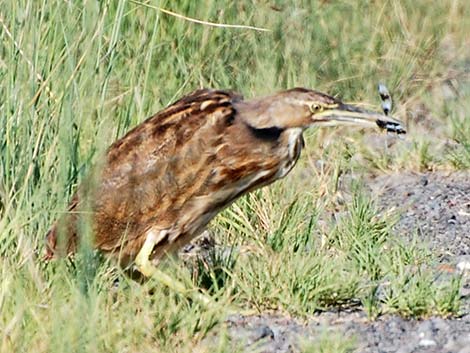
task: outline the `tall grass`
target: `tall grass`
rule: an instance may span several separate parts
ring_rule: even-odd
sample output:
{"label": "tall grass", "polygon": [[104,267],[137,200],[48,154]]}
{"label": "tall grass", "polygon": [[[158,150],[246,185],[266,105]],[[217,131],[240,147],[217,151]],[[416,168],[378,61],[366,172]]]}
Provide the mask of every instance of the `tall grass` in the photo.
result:
{"label": "tall grass", "polygon": [[[153,1],[147,3],[191,17],[222,23],[251,25],[267,28],[272,32],[210,27],[185,21],[132,1],[3,0],[0,9],[0,352],[126,351],[190,351],[224,316],[220,310],[208,310],[151,282],[141,286],[129,280],[114,265],[93,256],[80,259],[72,266],[64,260],[46,267],[40,259],[45,231],[64,208],[69,197],[97,155],[125,131],[187,92],[198,87],[233,88],[249,97],[295,86],[311,87],[341,96],[344,100],[377,103],[375,85],[384,80],[395,98],[396,114],[405,120],[417,101],[433,102],[442,98],[430,88],[441,85],[451,69],[465,71],[465,39],[470,31],[469,10],[464,1],[449,0],[437,2],[427,0],[333,2],[313,1]],[[227,263],[223,287],[211,292],[219,302],[256,310],[274,309],[306,316],[318,310],[362,303],[373,315],[383,312],[396,312],[411,316],[455,313],[459,304],[453,296],[457,284],[445,289],[434,287],[430,273],[408,272],[408,266],[417,261],[419,265],[430,261],[419,248],[402,258],[407,248],[388,244],[395,235],[387,228],[391,218],[375,219],[376,209],[361,198],[346,208],[334,200],[338,175],[355,167],[352,153],[364,155],[362,169],[416,168],[421,162],[413,159],[422,137],[412,133],[408,141],[419,141],[415,145],[405,142],[390,151],[372,151],[356,132],[348,132],[354,140],[339,139],[339,130],[309,133],[307,150],[295,173],[283,182],[241,200],[213,223],[220,242],[251,248],[254,255],[238,255],[235,263]],[[444,106],[430,104],[431,109],[452,136],[450,121],[468,121],[468,114],[456,100]],[[179,261],[167,265],[190,288],[192,282],[210,287],[211,274],[199,283]],[[340,206],[347,216],[338,223],[323,222],[319,215]],[[390,280],[385,298],[375,294],[386,278]],[[450,158],[443,154],[426,163],[447,164]],[[468,167],[468,156],[451,160],[458,167]],[[326,160],[325,168],[312,168],[316,159]],[[429,298],[416,312],[414,300]],[[411,132],[418,123],[410,120]],[[383,250],[386,243],[395,251]],[[429,291],[416,291],[424,285]],[[220,351],[227,349],[222,341]]]}

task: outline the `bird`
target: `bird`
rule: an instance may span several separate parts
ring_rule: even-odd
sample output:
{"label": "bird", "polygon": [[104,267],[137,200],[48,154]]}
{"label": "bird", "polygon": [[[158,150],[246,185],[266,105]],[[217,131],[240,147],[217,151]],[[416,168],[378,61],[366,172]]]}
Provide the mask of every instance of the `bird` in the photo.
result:
{"label": "bird", "polygon": [[[404,124],[388,115],[366,110],[315,90],[294,88],[266,96],[245,100],[241,94],[228,90],[200,89],[190,93],[138,125],[110,146],[92,169],[91,173],[78,187],[70,202],[68,209],[53,224],[46,236],[46,259],[69,255],[77,251],[82,238],[81,231],[85,219],[90,224],[92,247],[113,258],[124,268],[132,268],[146,278],[158,273],[158,264],[167,255],[175,252],[200,234],[217,214],[241,196],[285,177],[293,169],[305,145],[303,135],[305,130],[314,127],[345,125],[354,125],[384,130],[398,135],[407,133]],[[173,280],[168,276],[163,278],[160,272],[160,279],[168,285]]]}

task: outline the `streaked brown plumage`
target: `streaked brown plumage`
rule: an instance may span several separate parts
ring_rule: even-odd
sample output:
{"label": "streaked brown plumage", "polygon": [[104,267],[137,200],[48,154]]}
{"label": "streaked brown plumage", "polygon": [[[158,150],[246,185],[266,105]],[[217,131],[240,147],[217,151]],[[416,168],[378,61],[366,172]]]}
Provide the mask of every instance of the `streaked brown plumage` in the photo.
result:
{"label": "streaked brown plumage", "polygon": [[302,131],[311,126],[322,125],[353,124],[377,127],[398,133],[406,132],[400,122],[384,115],[364,111],[321,93],[301,88],[297,88],[266,97],[245,101],[237,93],[215,90],[199,90],[181,99],[136,127],[109,148],[103,161],[97,165],[90,187],[83,184],[72,199],[68,212],[55,223],[47,235],[47,256],[75,251],[79,238],[80,214],[89,215],[93,236],[93,246],[106,253],[119,258],[122,265],[127,266],[135,261],[138,270],[147,276],[152,274],[152,268],[162,256],[175,250],[197,236],[217,213],[244,193],[268,184],[285,176],[295,164],[303,146]]}

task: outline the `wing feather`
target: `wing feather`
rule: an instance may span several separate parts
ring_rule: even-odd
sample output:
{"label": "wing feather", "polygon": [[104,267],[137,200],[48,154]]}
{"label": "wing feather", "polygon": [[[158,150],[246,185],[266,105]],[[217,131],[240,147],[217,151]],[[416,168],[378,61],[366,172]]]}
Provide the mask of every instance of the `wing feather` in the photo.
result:
{"label": "wing feather", "polygon": [[[104,159],[94,167],[93,176],[80,186],[73,198],[74,210],[87,206],[92,208],[96,245],[103,250],[112,251],[120,246],[123,233],[127,233],[130,238],[138,237],[147,226],[158,224],[162,227],[176,221],[172,217],[171,209],[183,205],[186,198],[191,198],[191,193],[197,191],[199,179],[202,183],[206,179],[197,173],[211,173],[205,167],[212,156],[211,150],[220,142],[224,129],[232,124],[236,112],[233,103],[241,101],[244,97],[231,91],[200,89],[180,99],[162,111],[144,121],[110,146]],[[78,236],[78,217],[67,214],[62,217],[61,223],[66,223],[65,227],[67,239],[75,241]],[[57,243],[57,222],[47,234],[49,247]]]}

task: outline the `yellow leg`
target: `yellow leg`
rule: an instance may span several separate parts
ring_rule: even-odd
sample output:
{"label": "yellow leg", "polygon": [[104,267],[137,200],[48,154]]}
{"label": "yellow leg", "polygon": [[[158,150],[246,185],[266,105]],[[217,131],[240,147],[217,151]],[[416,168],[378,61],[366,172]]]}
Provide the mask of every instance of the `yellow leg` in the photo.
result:
{"label": "yellow leg", "polygon": [[150,260],[150,256],[156,244],[165,236],[165,232],[160,232],[161,236],[157,233],[151,230],[147,235],[144,243],[142,247],[137,255],[135,260],[135,264],[139,272],[143,274],[146,277],[152,277],[153,273],[156,271],[156,267],[152,264]]}
{"label": "yellow leg", "polygon": [[[135,260],[135,264],[138,271],[146,277],[153,278],[170,289],[184,296],[188,295],[188,289],[179,281],[172,278],[157,268],[150,260],[150,256],[156,244],[157,244],[166,236],[166,232],[162,231],[158,233],[152,231],[147,234],[146,239],[141,249],[137,255]],[[203,304],[208,305],[214,301],[209,297],[200,293],[196,293],[195,298]]]}

